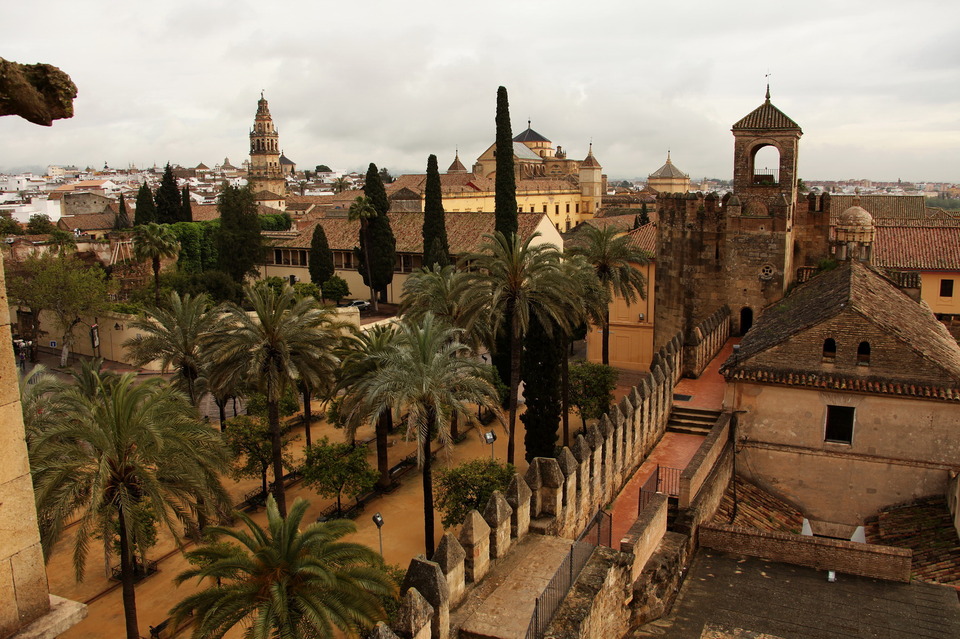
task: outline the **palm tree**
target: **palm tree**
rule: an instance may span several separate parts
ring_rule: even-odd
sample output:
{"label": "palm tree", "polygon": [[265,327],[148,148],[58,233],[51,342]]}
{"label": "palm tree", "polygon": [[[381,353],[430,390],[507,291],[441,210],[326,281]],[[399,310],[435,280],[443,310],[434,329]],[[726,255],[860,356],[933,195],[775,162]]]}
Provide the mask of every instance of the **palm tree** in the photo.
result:
{"label": "palm tree", "polygon": [[[583,232],[584,244],[570,248],[570,254],[581,255],[594,267],[600,283],[612,300],[614,295],[621,297],[629,304],[634,304],[638,299],[645,299],[645,277],[635,266],[648,264],[650,256],[644,251],[636,247],[629,235],[621,234],[611,225],[600,227],[587,225]],[[609,342],[610,326],[608,306],[604,313],[602,327],[602,363],[609,366]]]}
{"label": "palm tree", "polygon": [[267,529],[262,528],[244,513],[236,513],[247,527],[247,531],[211,527],[210,532],[228,540],[192,551],[186,556],[201,566],[181,573],[175,580],[179,584],[193,578],[213,577],[218,583],[182,600],[170,611],[176,622],[193,615],[195,639],[220,639],[238,623],[249,624],[244,636],[253,639],[302,639],[334,636],[334,627],[351,636],[386,618],[378,596],[393,594],[397,587],[382,567],[382,560],[375,552],[363,545],[338,540],[355,531],[354,523],[344,520],[311,524],[299,530],[309,502],[297,498],[288,517],[283,518],[272,496],[267,501]]}
{"label": "palm tree", "polygon": [[82,580],[85,560],[91,536],[110,534],[114,521],[119,539],[122,591],[127,639],[139,639],[134,587],[135,567],[133,549],[140,545],[140,535],[150,524],[151,513],[166,525],[176,539],[182,522],[191,526],[203,509],[211,517],[228,510],[230,501],[217,476],[228,468],[228,457],[218,434],[200,423],[183,395],[156,378],[136,384],[134,374],[100,378],[94,395],[85,395],[76,387],[67,392],[72,408],[70,418],[51,424],[35,435],[31,463],[41,530],[41,541],[46,558],[60,537],[66,523],[79,516],[73,551],[76,578]]}
{"label": "palm tree", "polygon": [[351,185],[351,181],[346,177],[342,176],[337,178],[333,181],[333,189],[335,193],[340,193],[344,191],[349,189]]}
{"label": "palm tree", "polygon": [[515,452],[515,433],[522,340],[529,326],[531,314],[535,314],[544,327],[567,326],[569,319],[564,316],[565,302],[576,294],[576,290],[564,276],[560,267],[561,255],[555,246],[548,244],[531,245],[539,233],[534,233],[524,241],[513,233],[509,238],[497,231],[482,248],[482,252],[464,257],[464,263],[472,265],[470,293],[465,296],[466,316],[471,318],[471,326],[487,310],[490,314],[490,330],[493,335],[506,328],[510,336],[509,424],[507,462],[513,464]]}
{"label": "palm tree", "polygon": [[[387,357],[397,346],[397,329],[391,325],[379,325],[365,331],[361,331],[345,341],[341,351],[342,365],[337,389],[345,391],[341,414],[351,417],[346,423],[348,439],[352,439],[362,420],[358,421],[361,412],[352,410],[356,404],[363,401],[362,396],[357,392],[359,383],[378,372]],[[389,432],[393,427],[393,409],[387,409],[374,416],[375,426],[378,469],[380,475],[378,486],[386,489],[390,484],[387,438]]]}
{"label": "palm tree", "polygon": [[138,261],[150,260],[154,274],[155,292],[155,305],[160,306],[160,291],[159,278],[161,259],[176,256],[179,249],[179,243],[174,233],[169,227],[155,223],[144,224],[134,227],[133,242],[134,256]]}
{"label": "palm tree", "polygon": [[19,379],[20,399],[28,447],[32,447],[34,436],[39,434],[66,414],[70,407],[69,403],[64,401],[64,393],[68,386],[54,376],[46,372],[46,366],[37,363],[33,368]]}
{"label": "palm tree", "polygon": [[203,337],[216,326],[217,315],[210,311],[211,305],[209,297],[204,293],[194,297],[187,293],[182,299],[176,291],[169,295],[167,307],[147,308],[147,313],[130,322],[130,326],[141,332],[121,345],[127,349],[134,365],[140,367],[158,359],[164,371],[173,366],[175,370],[174,384],[188,395],[191,403],[196,407],[202,395],[203,377],[206,355],[202,342]]}
{"label": "palm tree", "polygon": [[405,424],[408,437],[415,434],[418,444],[418,461],[423,470],[422,477],[426,556],[432,556],[435,548],[432,480],[431,439],[435,436],[443,446],[450,442],[449,424],[452,416],[457,415],[470,422],[476,422],[471,403],[497,411],[496,391],[491,383],[488,367],[467,356],[470,349],[457,339],[462,332],[441,322],[428,312],[420,324],[402,323],[396,339],[396,347],[385,354],[378,370],[355,385],[354,391],[361,400],[352,408],[363,418],[369,418],[395,408],[406,412]]}
{"label": "palm tree", "polygon": [[350,221],[354,221],[359,220],[361,225],[361,235],[363,239],[363,254],[365,267],[369,284],[370,298],[374,312],[378,312],[378,303],[376,294],[373,285],[373,275],[370,268],[369,248],[370,242],[368,231],[370,219],[376,217],[378,213],[372,202],[368,197],[362,196],[358,196],[350,207],[348,215]]}
{"label": "palm tree", "polygon": [[286,515],[283,480],[283,467],[279,404],[289,384],[303,380],[313,388],[323,387],[332,377],[338,361],[333,352],[342,326],[336,319],[334,312],[318,305],[312,297],[297,299],[292,287],[285,284],[279,293],[270,287],[263,284],[245,287],[246,302],[252,310],[252,316],[236,305],[228,305],[221,317],[219,328],[207,336],[212,363],[210,371],[211,383],[217,388],[245,385],[257,389],[265,395],[274,454],[274,494],[281,514]]}
{"label": "palm tree", "polygon": [[471,332],[465,335],[471,346],[475,349],[487,344],[491,338],[486,330],[489,325],[486,308],[480,308],[481,317],[468,316],[468,308],[464,303],[470,290],[471,277],[469,273],[458,269],[451,265],[441,266],[436,264],[431,267],[424,267],[410,274],[403,284],[402,300],[399,310],[400,314],[410,321],[421,321],[427,312],[431,312],[439,319],[454,327],[463,329],[472,328]]}

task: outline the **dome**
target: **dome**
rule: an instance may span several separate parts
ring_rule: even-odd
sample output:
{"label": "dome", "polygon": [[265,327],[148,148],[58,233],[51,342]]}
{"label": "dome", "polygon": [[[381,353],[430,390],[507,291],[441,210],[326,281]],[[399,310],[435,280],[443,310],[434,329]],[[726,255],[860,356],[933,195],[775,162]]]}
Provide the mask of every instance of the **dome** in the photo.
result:
{"label": "dome", "polygon": [[855,205],[848,208],[839,215],[838,222],[838,226],[847,228],[858,227],[868,229],[872,229],[874,225],[873,217],[868,211],[859,206]]}

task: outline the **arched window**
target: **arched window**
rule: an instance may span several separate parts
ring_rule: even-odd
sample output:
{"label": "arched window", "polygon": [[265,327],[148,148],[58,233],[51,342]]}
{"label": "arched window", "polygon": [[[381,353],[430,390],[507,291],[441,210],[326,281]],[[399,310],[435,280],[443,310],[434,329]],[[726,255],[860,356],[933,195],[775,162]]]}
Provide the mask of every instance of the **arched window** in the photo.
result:
{"label": "arched window", "polygon": [[764,144],[755,148],[751,159],[753,184],[775,184],[779,183],[780,155],[778,148],[768,144]]}
{"label": "arched window", "polygon": [[824,340],[823,347],[823,356],[824,360],[832,360],[836,358],[837,346],[835,340],[832,338],[828,338]]}
{"label": "arched window", "polygon": [[869,365],[870,361],[870,355],[871,351],[869,342],[863,341],[858,345],[857,354],[857,363],[860,365]]}

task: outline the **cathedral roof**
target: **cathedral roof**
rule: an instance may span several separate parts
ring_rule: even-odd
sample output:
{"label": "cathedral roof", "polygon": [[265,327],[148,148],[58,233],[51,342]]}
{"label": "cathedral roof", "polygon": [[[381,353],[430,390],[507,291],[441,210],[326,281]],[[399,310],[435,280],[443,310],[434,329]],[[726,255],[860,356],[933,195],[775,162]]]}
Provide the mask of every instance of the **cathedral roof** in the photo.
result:
{"label": "cathedral roof", "polygon": [[550,140],[530,128],[530,123],[528,120],[528,128],[524,131],[513,138],[513,142],[550,142]]}
{"label": "cathedral roof", "polygon": [[769,86],[768,86],[765,100],[763,104],[734,124],[732,130],[755,129],[761,129],[765,130],[776,129],[788,129],[799,130],[800,126],[771,103],[770,99]]}
{"label": "cathedral roof", "polygon": [[285,156],[286,155],[281,154],[279,161],[280,165],[294,165],[296,164]]}
{"label": "cathedral roof", "polygon": [[462,163],[457,152],[454,160],[451,164],[447,170],[447,173],[466,173],[467,171],[466,167]]}
{"label": "cathedral roof", "polygon": [[668,156],[665,164],[648,176],[648,179],[687,179],[690,177],[677,168],[671,161],[669,150],[668,152]]}
{"label": "cathedral roof", "polygon": [[592,142],[586,159],[581,163],[581,168],[602,168],[600,164],[596,159],[592,152]]}

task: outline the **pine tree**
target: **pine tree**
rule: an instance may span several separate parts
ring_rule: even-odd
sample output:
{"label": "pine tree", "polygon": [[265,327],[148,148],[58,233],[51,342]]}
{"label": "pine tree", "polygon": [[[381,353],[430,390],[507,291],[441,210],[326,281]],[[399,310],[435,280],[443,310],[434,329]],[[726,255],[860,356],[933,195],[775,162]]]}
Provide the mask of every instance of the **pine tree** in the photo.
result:
{"label": "pine tree", "polygon": [[501,232],[507,237],[517,232],[518,227],[517,214],[516,185],[514,169],[514,153],[507,92],[504,86],[498,87],[496,118],[496,165],[495,188],[495,231]]}
{"label": "pine tree", "polygon": [[216,245],[218,253],[219,269],[228,274],[235,282],[242,283],[245,277],[253,271],[262,257],[263,249],[260,225],[250,185],[238,188],[225,184],[218,199],[218,210],[220,214],[220,224],[216,234]]}
{"label": "pine tree", "polygon": [[445,215],[442,202],[442,191],[436,155],[431,154],[428,159],[425,190],[424,215],[422,232],[423,238],[423,266],[430,268],[435,264],[446,266],[449,262],[449,250],[445,225]]}
{"label": "pine tree", "polygon": [[115,230],[122,230],[130,227],[130,223],[127,209],[123,195],[121,193],[119,201],[119,208],[114,227]]}
{"label": "pine tree", "polygon": [[162,179],[155,196],[156,208],[156,222],[163,224],[170,224],[180,221],[181,197],[174,178],[171,165],[167,163]]}
{"label": "pine tree", "polygon": [[318,223],[315,227],[312,235],[310,252],[309,257],[309,271],[312,283],[320,286],[331,277],[332,277],[335,271],[332,252],[329,247],[325,232],[321,224]]}
{"label": "pine tree", "polygon": [[157,221],[157,214],[155,205],[153,195],[148,185],[144,182],[138,191],[136,202],[136,207],[134,221],[134,225],[139,225],[146,224]]}
{"label": "pine tree", "polygon": [[188,187],[184,186],[181,193],[181,206],[180,221],[185,222],[192,222],[192,206]]}
{"label": "pine tree", "polygon": [[535,315],[531,314],[530,325],[526,335],[522,371],[526,412],[519,418],[525,423],[525,454],[528,462],[537,457],[554,457],[561,417],[562,404],[560,371],[564,352],[563,340],[558,339],[558,329],[554,328],[552,338]]}
{"label": "pine tree", "polygon": [[[371,163],[368,168],[364,188],[365,195],[377,211],[377,215],[368,221],[365,236],[361,233],[360,248],[363,253],[366,240],[370,242],[369,260],[370,264],[370,274],[366,272],[365,264],[361,262],[359,270],[365,283],[379,293],[380,298],[385,301],[386,287],[392,282],[396,260],[396,242],[388,219],[389,201],[380,174],[375,164]],[[376,300],[371,300],[374,304],[376,309]]]}

